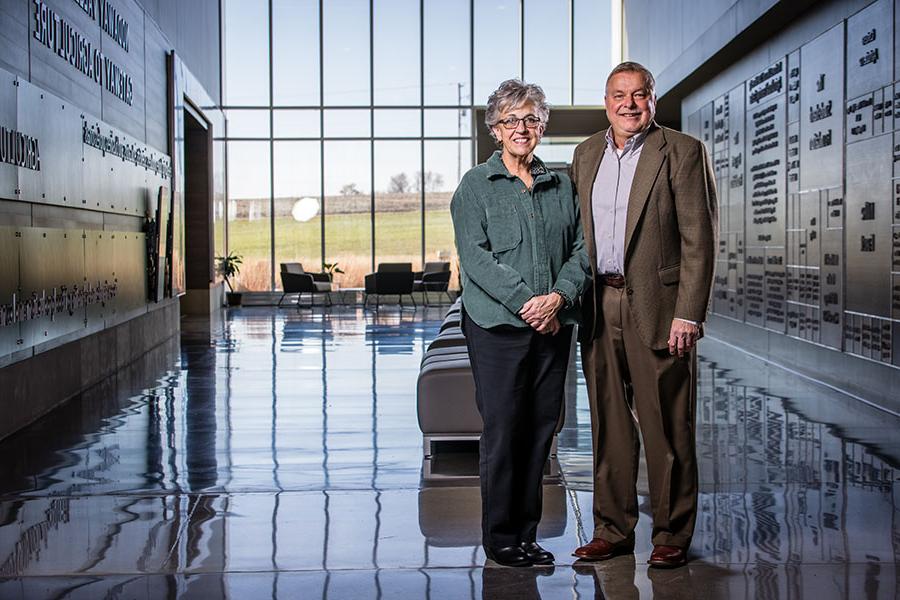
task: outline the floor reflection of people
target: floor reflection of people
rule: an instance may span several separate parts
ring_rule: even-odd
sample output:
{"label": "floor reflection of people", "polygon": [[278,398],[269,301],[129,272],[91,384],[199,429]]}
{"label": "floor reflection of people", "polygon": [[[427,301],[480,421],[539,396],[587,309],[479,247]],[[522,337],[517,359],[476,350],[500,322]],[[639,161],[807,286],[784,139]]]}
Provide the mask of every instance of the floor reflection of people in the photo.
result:
{"label": "floor reflection of people", "polygon": [[640,593],[635,584],[635,574],[636,568],[634,554],[629,554],[618,557],[606,562],[601,563],[579,560],[572,564],[573,569],[578,575],[591,576],[594,582],[594,600],[600,600],[612,599],[619,600],[640,600]]}
{"label": "floor reflection of people", "polygon": [[[689,564],[686,568],[675,570],[669,570],[647,569],[647,576],[650,580],[654,600],[693,598],[700,596],[695,588],[693,577],[694,565]],[[712,572],[706,572],[702,578],[698,576],[698,584],[702,586],[706,594],[717,584]],[[711,597],[729,597],[723,590],[722,596],[712,593]]]}
{"label": "floor reflection of people", "polygon": [[514,569],[499,567],[486,567],[482,569],[482,600],[501,600],[505,599],[526,600],[542,600],[537,583],[537,576],[552,576],[555,568],[551,565],[546,566],[536,566],[530,569]]}

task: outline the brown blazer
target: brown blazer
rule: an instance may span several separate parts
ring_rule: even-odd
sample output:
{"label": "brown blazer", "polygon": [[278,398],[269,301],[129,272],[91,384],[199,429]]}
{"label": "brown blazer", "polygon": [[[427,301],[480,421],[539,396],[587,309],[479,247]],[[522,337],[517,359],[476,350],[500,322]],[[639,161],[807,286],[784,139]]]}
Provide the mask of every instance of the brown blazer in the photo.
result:
{"label": "brown blazer", "polygon": [[[703,322],[709,305],[713,278],[717,230],[717,196],[709,156],[703,143],[693,137],[658,125],[654,121],[647,132],[630,193],[626,219],[625,244],[625,270],[626,290],[640,337],[649,347],[659,350],[666,348],[672,320],[676,317]],[[581,143],[575,150],[571,173],[579,195],[585,237],[593,279],[597,277],[597,260],[593,226],[592,189],[606,146],[605,131],[601,131]],[[588,288],[583,299],[584,323],[582,327],[582,340],[594,339],[602,330],[602,319],[597,318],[597,296]]]}

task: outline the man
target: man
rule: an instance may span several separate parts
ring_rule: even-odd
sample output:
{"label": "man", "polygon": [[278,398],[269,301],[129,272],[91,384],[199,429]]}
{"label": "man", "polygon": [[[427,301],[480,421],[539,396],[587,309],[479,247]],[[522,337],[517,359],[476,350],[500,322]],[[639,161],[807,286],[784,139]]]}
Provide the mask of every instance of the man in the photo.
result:
{"label": "man", "polygon": [[642,65],[629,61],[614,68],[607,80],[605,102],[611,127],[576,147],[571,174],[578,191],[594,284],[584,297],[585,322],[582,331],[582,355],[591,408],[594,452],[594,540],[574,551],[574,555],[585,560],[602,560],[634,551],[634,529],[639,515],[636,488],[640,446],[634,412],[645,447],[653,522],[651,567],[677,567],[685,564],[695,522],[698,480],[695,450],[695,345],[700,336],[711,293],[717,225],[716,192],[708,155],[701,141],[654,123],[656,97],[653,75]]}

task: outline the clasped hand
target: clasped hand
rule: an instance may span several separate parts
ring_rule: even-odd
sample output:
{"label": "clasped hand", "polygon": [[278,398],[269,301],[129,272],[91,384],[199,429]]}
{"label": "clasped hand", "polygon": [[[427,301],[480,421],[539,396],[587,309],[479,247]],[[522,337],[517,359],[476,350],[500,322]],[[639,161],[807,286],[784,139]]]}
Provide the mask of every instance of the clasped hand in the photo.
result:
{"label": "clasped hand", "polygon": [[519,314],[524,321],[539,333],[555,335],[562,327],[556,315],[565,303],[560,294],[552,292],[544,295],[537,295],[528,300],[523,306]]}

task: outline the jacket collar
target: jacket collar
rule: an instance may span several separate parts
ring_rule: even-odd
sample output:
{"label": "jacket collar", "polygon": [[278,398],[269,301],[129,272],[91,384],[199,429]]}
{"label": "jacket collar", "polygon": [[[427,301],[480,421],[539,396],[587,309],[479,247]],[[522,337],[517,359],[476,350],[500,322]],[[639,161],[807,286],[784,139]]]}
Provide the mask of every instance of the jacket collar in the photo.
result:
{"label": "jacket collar", "polygon": [[[488,179],[494,180],[501,177],[514,180],[515,176],[511,175],[502,160],[500,150],[496,150],[486,162],[487,170],[486,175]],[[546,167],[542,160],[534,155],[531,167],[531,174],[534,178],[534,183],[558,179],[558,175],[553,171]]]}

